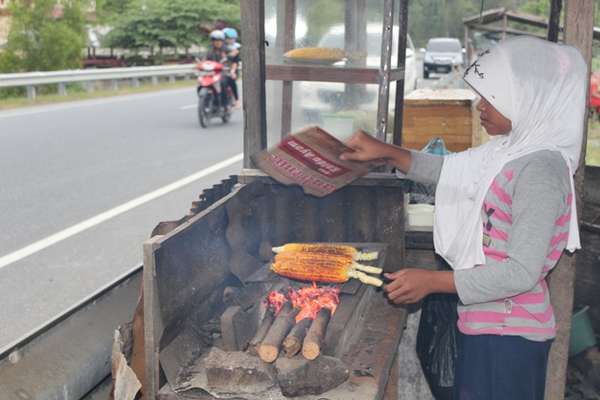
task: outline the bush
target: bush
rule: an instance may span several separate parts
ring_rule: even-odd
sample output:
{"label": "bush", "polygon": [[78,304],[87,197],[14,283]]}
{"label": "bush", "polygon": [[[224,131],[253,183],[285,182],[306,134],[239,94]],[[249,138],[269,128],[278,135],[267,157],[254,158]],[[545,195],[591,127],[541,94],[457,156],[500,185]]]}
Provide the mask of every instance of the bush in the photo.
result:
{"label": "bush", "polygon": [[81,8],[80,0],[66,0],[62,2],[62,16],[54,18],[53,14],[57,2],[53,0],[38,0],[34,2],[23,0],[16,0],[11,3],[11,11],[13,16],[5,51],[0,56],[0,72],[11,72],[46,71],[79,68],[81,64],[81,51],[85,45],[85,21]]}

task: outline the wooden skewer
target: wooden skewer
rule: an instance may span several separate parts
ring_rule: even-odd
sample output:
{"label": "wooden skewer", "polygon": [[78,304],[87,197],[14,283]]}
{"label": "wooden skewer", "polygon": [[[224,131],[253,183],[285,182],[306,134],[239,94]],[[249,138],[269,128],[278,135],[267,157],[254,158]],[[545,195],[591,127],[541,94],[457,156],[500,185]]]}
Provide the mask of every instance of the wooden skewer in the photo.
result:
{"label": "wooden skewer", "polygon": [[251,340],[249,344],[248,351],[253,355],[258,355],[258,348],[264,339],[273,323],[275,316],[274,312],[271,307],[268,307],[264,316],[254,336]]}
{"label": "wooden skewer", "polygon": [[331,317],[331,311],[327,308],[322,308],[318,313],[311,325],[303,341],[302,353],[305,359],[312,360],[317,358],[321,352],[322,343],[325,336],[326,328]]}
{"label": "wooden skewer", "polygon": [[283,342],[282,348],[285,352],[287,357],[290,358],[297,354],[301,350],[303,341],[309,328],[311,327],[312,320],[308,318],[304,318],[294,326]]}
{"label": "wooden skewer", "polygon": [[295,324],[295,318],[299,311],[299,309],[293,309],[290,302],[286,302],[270,328],[267,334],[258,349],[259,358],[268,363],[272,363],[277,359],[282,342]]}

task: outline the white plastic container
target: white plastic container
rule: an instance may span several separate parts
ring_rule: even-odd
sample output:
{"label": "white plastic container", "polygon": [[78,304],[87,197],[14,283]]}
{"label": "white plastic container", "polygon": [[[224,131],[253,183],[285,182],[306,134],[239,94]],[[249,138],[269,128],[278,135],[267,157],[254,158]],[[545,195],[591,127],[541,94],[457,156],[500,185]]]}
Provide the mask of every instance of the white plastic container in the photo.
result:
{"label": "white plastic container", "polygon": [[406,208],[407,218],[408,227],[429,228],[433,227],[434,213],[434,206],[429,204],[408,204]]}

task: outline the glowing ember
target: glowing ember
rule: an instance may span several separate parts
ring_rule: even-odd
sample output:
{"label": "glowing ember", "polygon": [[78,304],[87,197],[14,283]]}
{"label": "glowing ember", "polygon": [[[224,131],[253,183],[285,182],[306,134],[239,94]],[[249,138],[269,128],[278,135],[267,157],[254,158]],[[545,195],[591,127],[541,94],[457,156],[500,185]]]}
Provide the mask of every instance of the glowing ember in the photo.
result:
{"label": "glowing ember", "polygon": [[274,310],[277,314],[286,301],[291,301],[294,308],[299,308],[300,310],[296,318],[296,323],[305,318],[315,319],[318,312],[323,308],[328,308],[333,314],[339,302],[339,295],[340,291],[339,287],[317,287],[315,283],[308,287],[303,287],[299,289],[289,288],[287,296],[277,292],[270,292],[266,299],[268,303]]}
{"label": "glowing ember", "polygon": [[273,310],[276,315],[278,314],[283,306],[287,300],[286,296],[285,295],[281,293],[276,291],[271,291],[268,295],[266,300],[268,304]]}

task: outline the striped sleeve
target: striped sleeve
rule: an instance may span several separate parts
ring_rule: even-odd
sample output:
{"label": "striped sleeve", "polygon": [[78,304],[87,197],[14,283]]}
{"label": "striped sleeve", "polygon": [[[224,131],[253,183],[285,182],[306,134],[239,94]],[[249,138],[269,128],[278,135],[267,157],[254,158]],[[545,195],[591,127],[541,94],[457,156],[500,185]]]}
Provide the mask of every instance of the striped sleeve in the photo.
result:
{"label": "striped sleeve", "polygon": [[410,169],[406,175],[399,172],[397,172],[398,178],[407,179],[420,183],[429,184],[437,184],[440,176],[444,157],[411,150],[411,165]]}
{"label": "striped sleeve", "polygon": [[525,167],[517,178],[513,196],[500,192],[500,188],[490,187],[491,191],[497,190],[496,195],[504,201],[510,201],[512,209],[512,225],[507,237],[508,241],[506,251],[496,257],[489,256],[493,249],[487,249],[487,264],[470,269],[454,271],[454,279],[458,294],[463,304],[467,305],[488,302],[508,298],[531,290],[542,277],[548,257],[558,258],[561,254],[553,254],[553,242],[556,224],[560,222],[564,212],[568,209],[566,200],[569,196],[568,180],[563,177],[564,171],[549,164],[544,160],[534,160]]}

